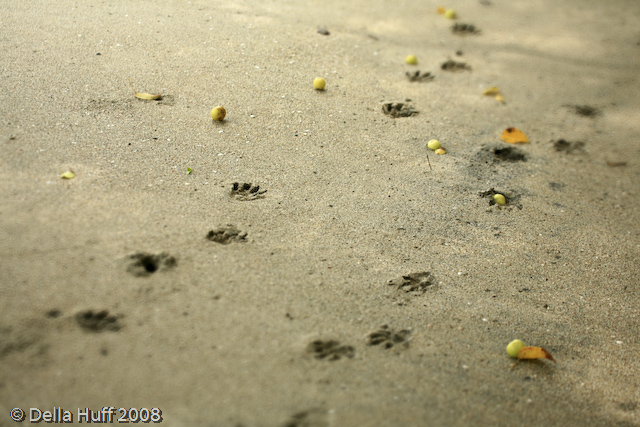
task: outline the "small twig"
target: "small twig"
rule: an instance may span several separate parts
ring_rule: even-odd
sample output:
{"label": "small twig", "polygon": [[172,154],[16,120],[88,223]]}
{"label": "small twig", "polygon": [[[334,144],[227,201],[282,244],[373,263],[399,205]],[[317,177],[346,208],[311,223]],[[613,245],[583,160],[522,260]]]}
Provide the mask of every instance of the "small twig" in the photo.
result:
{"label": "small twig", "polygon": [[427,156],[428,164],[431,171],[432,171],[432,168],[430,162],[428,154]]}

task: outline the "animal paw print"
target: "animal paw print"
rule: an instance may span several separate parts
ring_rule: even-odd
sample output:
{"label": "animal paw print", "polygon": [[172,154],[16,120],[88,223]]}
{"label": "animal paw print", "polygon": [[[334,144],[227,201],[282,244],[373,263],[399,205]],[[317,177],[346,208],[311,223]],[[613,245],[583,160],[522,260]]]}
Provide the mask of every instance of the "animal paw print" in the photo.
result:
{"label": "animal paw print", "polygon": [[441,69],[446,71],[450,71],[454,72],[459,71],[471,70],[470,66],[463,62],[457,62],[450,59],[449,60],[441,64]]}
{"label": "animal paw print", "polygon": [[255,184],[255,186],[250,183],[242,183],[234,182],[232,185],[232,189],[230,195],[237,200],[244,201],[249,201],[264,198],[264,194],[268,190],[260,190],[260,186]]}
{"label": "animal paw print", "polygon": [[377,331],[373,332],[368,335],[368,345],[372,346],[377,345],[382,345],[383,348],[388,349],[392,348],[395,344],[401,344],[407,348],[409,344],[408,340],[411,333],[409,329],[404,329],[397,332],[389,328],[388,325],[384,325]]}
{"label": "animal paw print", "polygon": [[343,357],[353,358],[355,354],[355,350],[352,346],[342,345],[337,340],[315,340],[308,345],[307,351],[313,355],[317,359],[326,359],[332,361],[338,360]]}
{"label": "animal paw print", "polygon": [[410,82],[424,82],[431,81],[436,77],[429,72],[425,72],[421,73],[418,69],[417,71],[413,72],[414,73],[408,72],[405,73],[406,77],[408,78]]}
{"label": "animal paw print", "polygon": [[411,105],[403,103],[384,103],[382,107],[383,113],[390,116],[394,118],[403,117],[409,117],[419,113],[419,111],[414,109]]}
{"label": "animal paw print", "polygon": [[121,325],[119,324],[118,317],[109,315],[108,310],[102,310],[98,312],[95,312],[91,310],[87,310],[76,314],[75,319],[78,325],[84,329],[93,332],[97,332],[110,331],[115,332],[121,329]]}
{"label": "animal paw print", "polygon": [[453,33],[462,34],[472,34],[476,35],[481,33],[481,31],[474,26],[475,25],[460,23],[456,23],[455,25],[451,27]]}
{"label": "animal paw print", "polygon": [[176,266],[177,264],[176,258],[165,253],[157,254],[152,254],[143,252],[139,252],[129,256],[131,261],[127,269],[129,273],[135,276],[140,277],[148,276],[160,270],[167,270]]}
{"label": "animal paw print", "polygon": [[417,272],[406,275],[396,279],[390,280],[386,283],[390,286],[393,286],[400,290],[410,293],[412,292],[425,293],[428,289],[434,285],[435,279],[429,272]]}
{"label": "animal paw print", "polygon": [[234,242],[245,242],[247,234],[246,232],[242,232],[230,224],[225,227],[220,227],[212,230],[208,232],[206,238],[211,241],[222,244],[228,244]]}

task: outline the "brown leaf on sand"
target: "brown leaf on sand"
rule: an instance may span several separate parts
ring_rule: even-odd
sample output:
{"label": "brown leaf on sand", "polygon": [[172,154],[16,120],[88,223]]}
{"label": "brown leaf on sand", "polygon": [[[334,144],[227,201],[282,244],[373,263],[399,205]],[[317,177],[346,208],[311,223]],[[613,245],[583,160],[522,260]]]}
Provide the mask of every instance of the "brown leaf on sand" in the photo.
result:
{"label": "brown leaf on sand", "polygon": [[529,141],[525,134],[520,130],[516,128],[511,127],[504,130],[501,136],[501,140],[505,142],[514,144],[517,143],[529,143]]}
{"label": "brown leaf on sand", "polygon": [[550,353],[546,350],[540,347],[522,347],[519,351],[517,356],[518,360],[547,359],[552,360],[550,361],[556,362]]}
{"label": "brown leaf on sand", "polygon": [[129,83],[131,88],[134,92],[136,97],[137,98],[145,100],[159,100],[163,99],[161,94],[153,95],[155,94],[143,93],[136,92],[132,85],[132,84],[129,78]]}

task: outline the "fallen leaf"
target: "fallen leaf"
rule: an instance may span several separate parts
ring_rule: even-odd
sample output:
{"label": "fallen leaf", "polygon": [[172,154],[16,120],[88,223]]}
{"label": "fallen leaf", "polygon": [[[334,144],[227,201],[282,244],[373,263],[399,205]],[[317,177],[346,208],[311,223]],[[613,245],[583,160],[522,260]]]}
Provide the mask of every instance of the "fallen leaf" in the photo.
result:
{"label": "fallen leaf", "polygon": [[155,95],[153,94],[136,92],[131,83],[130,79],[129,78],[129,83],[131,88],[134,92],[136,97],[140,99],[147,100],[158,100],[162,99],[162,95],[160,94]]}
{"label": "fallen leaf", "polygon": [[69,170],[61,174],[61,178],[64,179],[71,179],[75,177],[75,173],[73,171]]}
{"label": "fallen leaf", "polygon": [[483,92],[483,95],[491,96],[495,96],[499,94],[500,92],[498,88],[496,87],[491,87]]}
{"label": "fallen leaf", "polygon": [[483,90],[483,95],[489,96],[493,96],[495,100],[504,103],[505,101],[504,97],[502,95],[497,87],[492,87],[488,89],[484,91]]}
{"label": "fallen leaf", "polygon": [[554,362],[556,362],[550,353],[546,350],[540,347],[524,347],[519,350],[517,356],[518,360],[523,360],[523,359],[527,360],[538,359],[548,359]]}
{"label": "fallen leaf", "polygon": [[529,143],[529,141],[524,133],[520,130],[516,128],[508,128],[503,131],[501,136],[501,140],[505,142],[514,144],[517,143]]}

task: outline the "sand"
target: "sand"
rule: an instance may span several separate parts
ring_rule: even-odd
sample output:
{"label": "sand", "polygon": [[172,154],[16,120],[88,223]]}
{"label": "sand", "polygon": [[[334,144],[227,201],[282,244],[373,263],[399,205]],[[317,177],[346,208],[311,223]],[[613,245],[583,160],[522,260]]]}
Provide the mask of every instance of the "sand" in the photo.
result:
{"label": "sand", "polygon": [[[565,0],[421,2],[167,1],[35,2],[3,1],[0,99],[0,425],[15,425],[8,415],[12,408],[31,408],[68,410],[77,423],[78,408],[159,408],[166,426],[325,426],[500,425],[627,426],[640,424],[639,195],[640,130],[638,88],[640,3]],[[556,360],[523,361],[514,366],[504,347],[515,338],[548,350]],[[440,5],[456,8],[459,23],[473,24],[480,34],[454,34],[451,22],[435,12]],[[383,103],[406,103],[420,113],[396,119],[382,113]],[[531,143],[514,145],[499,140],[507,127],[522,129]],[[510,204],[502,209],[479,194],[494,191],[507,195]],[[136,100],[127,79],[137,91],[164,95],[161,101]],[[439,139],[448,153],[439,156],[425,148],[430,139]],[[219,104],[228,111],[224,122],[213,122],[208,113]],[[448,60],[466,63],[471,69],[450,72],[440,67]],[[501,89],[505,104],[481,93],[493,85]],[[436,78],[412,83],[405,75],[419,70]],[[312,89],[315,77],[326,78],[326,91]],[[409,53],[419,58],[416,67],[403,63]],[[60,179],[67,169],[76,173],[74,179]]]}

